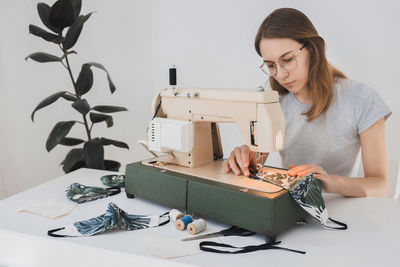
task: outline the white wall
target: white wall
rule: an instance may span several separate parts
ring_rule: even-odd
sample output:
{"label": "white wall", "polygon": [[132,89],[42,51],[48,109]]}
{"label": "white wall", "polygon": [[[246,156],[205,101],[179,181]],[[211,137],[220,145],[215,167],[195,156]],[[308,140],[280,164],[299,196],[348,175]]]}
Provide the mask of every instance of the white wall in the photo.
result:
{"label": "white wall", "polygon": [[[398,13],[400,5],[397,1],[310,1],[226,0],[213,1],[175,0],[143,0],[127,1],[84,0],[82,12],[96,11],[84,27],[81,38],[75,48],[80,55],[71,55],[75,77],[79,72],[81,63],[95,61],[104,64],[109,71],[117,87],[116,93],[110,96],[104,72],[96,71],[94,89],[86,96],[92,105],[107,104],[126,106],[130,112],[114,114],[115,126],[110,129],[98,125],[94,133],[127,142],[132,150],[106,149],[106,156],[119,160],[124,164],[150,156],[135,142],[145,136],[146,125],[151,116],[150,105],[152,97],[156,91],[166,86],[168,82],[168,67],[174,63],[178,69],[178,85],[183,86],[226,88],[252,88],[264,84],[266,77],[257,69],[261,61],[254,49],[254,37],[259,25],[266,15],[280,7],[292,7],[300,9],[310,18],[328,44],[328,59],[353,79],[364,82],[375,88],[393,111],[393,115],[387,122],[387,143],[390,174],[392,178],[397,171],[396,163],[400,163],[399,140],[400,132],[398,100],[400,96],[399,90],[400,38],[398,31],[400,24]],[[54,46],[40,39],[28,34],[28,23],[42,26],[36,11],[36,1],[20,0],[0,0],[0,120],[0,199],[63,174],[58,164],[64,158],[68,149],[59,146],[48,154],[44,146],[49,132],[57,121],[78,118],[66,102],[61,101],[37,113],[35,125],[30,120],[30,113],[41,100],[56,91],[71,90],[71,84],[64,69],[55,63],[42,64],[23,60],[29,53],[39,51],[58,53]],[[223,144],[226,154],[235,146],[243,142],[234,126],[227,125],[222,128]],[[71,134],[84,137],[78,126]],[[44,1],[50,5],[53,1]]]}

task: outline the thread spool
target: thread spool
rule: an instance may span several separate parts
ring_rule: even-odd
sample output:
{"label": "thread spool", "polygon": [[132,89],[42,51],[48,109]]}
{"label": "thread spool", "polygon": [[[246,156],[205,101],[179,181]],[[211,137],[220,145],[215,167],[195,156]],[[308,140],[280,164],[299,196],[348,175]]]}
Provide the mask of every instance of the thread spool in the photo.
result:
{"label": "thread spool", "polygon": [[173,65],[169,70],[169,84],[173,90],[174,88],[175,90],[175,86],[177,85],[177,74],[175,65]]}
{"label": "thread spool", "polygon": [[180,212],[180,211],[176,209],[172,209],[169,213],[170,219],[174,222],[179,219],[185,216],[184,215],[184,214]]}
{"label": "thread spool", "polygon": [[187,215],[183,217],[179,219],[178,218],[175,222],[175,225],[176,229],[180,230],[181,231],[186,229],[188,224],[192,222],[193,220],[191,216]]}
{"label": "thread spool", "polygon": [[189,224],[188,225],[187,227],[189,234],[194,235],[203,231],[206,229],[207,225],[206,221],[203,219],[198,219],[200,220],[196,220]]}

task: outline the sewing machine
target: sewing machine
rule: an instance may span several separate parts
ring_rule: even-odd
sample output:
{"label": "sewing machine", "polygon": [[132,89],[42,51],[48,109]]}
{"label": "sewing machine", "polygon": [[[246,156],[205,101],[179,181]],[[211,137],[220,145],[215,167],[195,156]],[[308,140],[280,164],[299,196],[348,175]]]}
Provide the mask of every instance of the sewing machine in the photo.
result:
{"label": "sewing machine", "polygon": [[[306,216],[305,212],[297,205],[286,190],[272,184],[224,172],[222,156],[223,156],[218,123],[236,123],[250,150],[260,153],[279,151],[283,146],[285,120],[280,106],[278,92],[259,90],[193,89],[163,89],[154,97],[152,106],[154,117],[149,125],[148,140],[142,142],[156,157],[126,166],[126,193],[128,197],[138,196],[203,217],[209,218],[267,235],[273,236],[291,227]],[[263,168],[277,173],[283,170]],[[164,153],[160,157],[155,153]]]}

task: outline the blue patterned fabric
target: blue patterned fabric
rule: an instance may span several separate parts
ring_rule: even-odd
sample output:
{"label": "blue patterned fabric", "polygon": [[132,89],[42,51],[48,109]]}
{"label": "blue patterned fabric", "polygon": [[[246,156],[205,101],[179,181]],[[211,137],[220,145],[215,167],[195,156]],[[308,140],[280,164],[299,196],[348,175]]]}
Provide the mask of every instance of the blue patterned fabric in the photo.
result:
{"label": "blue patterned fabric", "polygon": [[164,225],[170,221],[168,212],[160,216],[156,215],[135,215],[126,213],[115,204],[110,202],[105,213],[97,217],[73,223],[72,225],[47,231],[49,235],[55,237],[78,236],[89,236],[102,233],[114,229],[121,229],[129,231]]}
{"label": "blue patterned fabric", "polygon": [[65,189],[66,195],[67,198],[79,204],[99,199],[103,198],[117,194],[121,192],[121,189],[118,187],[114,187],[106,188],[87,186],[77,183],[73,183]]}
{"label": "blue patterned fabric", "polygon": [[260,172],[255,175],[249,176],[254,179],[274,184],[288,190],[292,198],[306,211],[323,225],[329,228],[346,229],[347,225],[329,218],[328,212],[322,195],[321,186],[321,182],[314,177],[312,173],[310,173],[304,176],[291,176],[285,173],[267,172]]}

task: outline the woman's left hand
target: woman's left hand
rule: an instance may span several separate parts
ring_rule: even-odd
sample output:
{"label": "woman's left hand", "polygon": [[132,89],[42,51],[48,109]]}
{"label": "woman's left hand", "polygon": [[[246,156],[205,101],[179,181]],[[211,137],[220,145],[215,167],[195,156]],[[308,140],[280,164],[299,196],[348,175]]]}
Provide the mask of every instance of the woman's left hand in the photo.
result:
{"label": "woman's left hand", "polygon": [[322,182],[322,186],[325,191],[329,193],[333,193],[336,180],[337,180],[335,175],[330,175],[320,166],[315,165],[317,164],[304,164],[300,165],[296,165],[298,166],[291,165],[289,166],[290,170],[287,173],[292,176],[303,176],[309,173],[313,173],[314,177]]}

